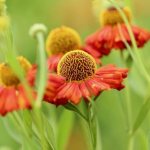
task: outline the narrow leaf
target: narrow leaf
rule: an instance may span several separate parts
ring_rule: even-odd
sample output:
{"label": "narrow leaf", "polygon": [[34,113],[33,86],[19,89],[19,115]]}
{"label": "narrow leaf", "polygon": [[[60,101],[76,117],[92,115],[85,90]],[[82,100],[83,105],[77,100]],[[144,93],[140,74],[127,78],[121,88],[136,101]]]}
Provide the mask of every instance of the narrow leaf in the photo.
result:
{"label": "narrow leaf", "polygon": [[150,108],[150,98],[148,98],[146,102],[145,102],[138,115],[133,127],[132,133],[133,135],[140,126],[142,124],[148,113]]}
{"label": "narrow leaf", "polygon": [[57,140],[58,150],[62,150],[66,149],[66,146],[68,142],[68,140],[70,136],[71,131],[73,126],[74,117],[73,113],[67,112],[69,111],[64,110],[62,114],[61,115],[60,122],[59,120],[58,132],[57,136],[58,138]]}
{"label": "narrow leaf", "polygon": [[88,120],[86,116],[82,114],[82,113],[77,107],[70,103],[66,103],[68,104],[64,105],[65,108],[71,111],[73,111],[77,113],[79,115],[84,119],[87,121]]}
{"label": "narrow leaf", "polygon": [[50,147],[52,150],[56,150],[56,143],[54,133],[54,131],[50,123],[44,115],[43,114],[44,126],[45,136],[47,140],[47,142],[48,142]]}

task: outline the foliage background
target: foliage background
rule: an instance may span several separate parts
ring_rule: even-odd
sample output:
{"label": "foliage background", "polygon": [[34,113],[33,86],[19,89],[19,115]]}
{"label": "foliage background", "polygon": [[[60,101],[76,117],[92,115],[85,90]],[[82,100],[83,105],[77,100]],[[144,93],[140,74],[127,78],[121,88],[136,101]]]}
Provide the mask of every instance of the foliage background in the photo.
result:
{"label": "foliage background", "polygon": [[[34,63],[36,59],[36,42],[29,36],[28,31],[31,25],[37,22],[42,22],[47,26],[49,30],[64,25],[72,27],[76,29],[81,35],[83,40],[88,34],[93,32],[99,28],[99,22],[98,13],[102,7],[101,1],[94,2],[94,7],[92,7],[93,1],[91,0],[24,0],[7,0],[8,13],[11,18],[12,24],[12,28],[14,36],[15,43],[18,54],[27,57],[30,61]],[[105,92],[101,95],[96,103],[97,109],[97,114],[100,126],[101,133],[102,139],[102,143],[104,150],[108,150],[112,149],[119,150],[126,150],[127,147],[126,122],[124,114],[122,110],[121,103],[125,103],[126,99],[123,95],[124,93],[124,89],[121,93],[114,91]],[[139,110],[143,103],[143,98],[146,93],[146,89],[147,85],[144,79],[139,74],[136,69],[132,69],[129,76],[129,81],[131,89],[132,115],[132,121],[133,123],[139,111]],[[134,22],[140,26],[146,28],[150,30],[150,10],[149,12],[150,5],[150,1],[146,0],[132,0],[131,5],[134,16]],[[85,141],[80,133],[81,128],[76,117],[75,126],[72,131],[68,145],[68,149],[75,150],[81,150],[85,149]],[[135,150],[144,150],[143,147],[150,145],[150,131],[148,128],[148,124],[150,116],[148,116],[142,126],[142,130],[136,134],[135,143]],[[3,124],[3,118],[0,118],[0,150],[9,150],[9,148],[13,150],[19,149],[19,145],[9,136]],[[113,51],[109,56],[102,59],[104,64],[113,63],[117,64],[119,66],[123,66],[119,56],[119,51]],[[144,62],[148,69],[150,69],[150,61],[149,56],[150,52],[150,44],[147,44],[140,52],[142,58]]]}

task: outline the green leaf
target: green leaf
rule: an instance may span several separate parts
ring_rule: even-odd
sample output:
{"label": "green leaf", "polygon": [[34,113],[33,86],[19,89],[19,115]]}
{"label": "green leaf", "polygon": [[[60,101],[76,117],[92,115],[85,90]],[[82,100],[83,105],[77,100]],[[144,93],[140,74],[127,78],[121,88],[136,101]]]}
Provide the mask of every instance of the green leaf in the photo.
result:
{"label": "green leaf", "polygon": [[56,150],[56,142],[54,134],[54,131],[48,119],[43,115],[44,125],[45,136],[47,140],[47,142],[48,142],[50,147],[52,150]]}
{"label": "green leaf", "polygon": [[30,110],[23,110],[22,113],[23,121],[26,129],[29,135],[32,136],[33,133],[32,128],[32,119],[31,115]]}
{"label": "green leaf", "polygon": [[8,114],[10,115],[7,115],[4,119],[3,117],[3,121],[5,128],[6,128],[9,135],[18,143],[22,143],[22,137],[20,132],[21,128],[20,127],[17,123],[12,116],[13,115]]}
{"label": "green leaf", "polygon": [[145,87],[147,86],[147,79],[146,81],[144,77],[143,79],[143,77],[136,68],[134,65],[131,72],[130,70],[130,78],[129,76],[130,83],[130,87],[133,91],[134,92],[140,97],[146,97],[144,96],[148,94],[148,92],[149,91],[145,90],[146,89],[144,88],[149,89]]}
{"label": "green leaf", "polygon": [[[25,134],[24,130],[28,128],[25,128],[22,126],[21,125],[15,117],[14,118],[14,114],[12,115],[13,114],[9,114],[9,115],[6,116],[8,117],[3,118],[3,120],[5,127],[7,130],[7,131],[9,134],[16,142],[22,144],[20,145],[24,145],[25,141],[27,141],[25,142],[29,144],[28,145],[30,148],[31,150],[31,146],[34,150],[36,146],[36,149],[38,145],[34,142],[36,141],[34,140],[32,135],[29,136],[29,134],[27,130],[26,131],[27,134]],[[32,131],[32,126],[30,126],[30,127]],[[23,120],[22,121],[23,123]]]}
{"label": "green leaf", "polygon": [[2,146],[1,145],[0,150],[12,150],[10,147]]}
{"label": "green leaf", "polygon": [[87,121],[88,120],[86,116],[83,114],[82,113],[76,106],[70,103],[66,103],[68,104],[64,105],[65,108],[71,111],[74,111],[75,112],[80,116]]}
{"label": "green leaf", "polygon": [[[146,135],[143,130],[140,129],[140,131],[139,129],[135,136],[133,140],[134,144],[134,148],[137,150],[148,150],[149,149],[148,146],[148,141],[149,141],[147,137],[147,133]],[[135,141],[137,142],[134,142]]]}
{"label": "green leaf", "polygon": [[71,133],[72,127],[73,127],[74,117],[73,113],[69,112],[65,110],[64,110],[61,115],[61,119],[60,117],[58,128],[57,139],[58,150],[65,150],[66,148],[66,146],[68,142],[69,137]]}
{"label": "green leaf", "polygon": [[145,119],[149,111],[150,107],[150,98],[148,98],[142,107],[138,115],[133,127],[132,133],[133,135],[136,131],[138,129]]}
{"label": "green leaf", "polygon": [[128,57],[126,59],[126,64],[128,68],[131,68],[133,64],[133,60],[131,56],[132,55],[128,55]]}

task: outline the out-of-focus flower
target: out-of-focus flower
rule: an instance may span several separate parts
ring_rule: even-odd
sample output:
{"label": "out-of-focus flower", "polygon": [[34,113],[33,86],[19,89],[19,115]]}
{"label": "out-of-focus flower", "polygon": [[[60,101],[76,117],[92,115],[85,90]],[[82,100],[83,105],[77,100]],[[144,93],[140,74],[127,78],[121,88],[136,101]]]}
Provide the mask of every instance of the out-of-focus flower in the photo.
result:
{"label": "out-of-focus flower", "polygon": [[[122,90],[121,89],[125,87],[122,83],[124,78],[126,78],[128,70],[126,69],[118,68],[114,65],[109,65],[102,67],[98,69],[97,68],[95,60],[92,56],[85,52],[81,50],[74,50],[67,53],[63,56],[59,62],[58,67],[57,74],[53,73],[50,73],[44,97],[45,101],[52,103],[56,105],[62,105],[68,103],[66,102],[71,102],[75,104],[78,104],[81,100],[83,97],[86,101],[90,100],[90,97],[99,95],[102,91],[112,89]],[[35,72],[35,68],[34,67],[31,74],[36,74]],[[33,84],[33,76],[31,77],[29,74],[29,78],[32,78],[32,82]]]}
{"label": "out-of-focus flower", "polygon": [[2,31],[8,28],[10,23],[10,20],[6,13],[6,9],[5,0],[0,0],[0,31]]}
{"label": "out-of-focus flower", "polygon": [[[125,39],[131,47],[132,45],[132,44],[130,36],[127,28],[122,17],[116,8],[112,7],[110,7],[102,12],[100,16],[100,20],[101,22],[102,28],[86,38],[86,43],[84,49],[86,51],[95,57],[98,58],[102,57],[104,55],[108,55],[112,49],[117,49],[121,50],[126,49],[126,45],[125,45],[120,33],[121,32]],[[121,8],[129,22],[136,41],[138,47],[142,47],[150,38],[150,33],[147,31],[139,27],[132,25],[131,20],[131,13],[129,9],[130,8],[124,7],[122,8]]]}
{"label": "out-of-focus flower", "polygon": [[[30,108],[31,107],[30,100],[29,100],[25,90],[21,83],[19,79],[7,63],[3,63],[1,64],[0,65],[0,115],[4,115],[3,116],[9,112],[11,112],[17,110],[26,108]],[[31,67],[31,65],[28,61],[28,60],[21,56],[19,57],[17,57],[17,59],[21,66],[25,74],[26,74]]]}
{"label": "out-of-focus flower", "polygon": [[60,59],[65,53],[70,51],[72,50],[79,49],[81,46],[81,40],[79,34],[73,29],[68,27],[62,26],[64,27],[57,28],[51,31],[48,36],[46,42],[46,49],[48,53],[49,57],[48,62],[48,68],[52,70],[56,71],[57,67],[57,65]]}

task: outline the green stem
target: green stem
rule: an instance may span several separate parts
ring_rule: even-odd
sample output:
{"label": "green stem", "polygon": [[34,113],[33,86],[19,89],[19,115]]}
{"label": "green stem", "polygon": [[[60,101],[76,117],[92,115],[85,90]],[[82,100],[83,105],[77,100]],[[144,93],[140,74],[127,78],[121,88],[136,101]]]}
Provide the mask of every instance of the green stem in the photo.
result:
{"label": "green stem", "polygon": [[37,99],[35,105],[36,107],[40,107],[43,99],[43,94],[45,90],[46,83],[47,77],[46,56],[44,46],[45,48],[44,36],[42,32],[38,32],[36,35],[37,40],[38,42],[39,62],[39,69],[40,67],[38,74],[39,72],[38,84],[37,91],[38,95],[37,93]]}
{"label": "green stem", "polygon": [[[125,91],[125,95],[126,107],[126,111],[122,111],[124,112],[124,116],[126,116],[127,127],[128,133],[128,150],[132,150],[133,148],[133,140],[131,136],[132,128],[132,112],[131,97],[129,85],[129,81],[127,81]],[[127,66],[127,63],[124,57],[122,57],[123,63],[124,61],[125,66]],[[127,44],[128,48],[130,48],[129,44],[128,46]],[[123,105],[122,108],[123,109],[124,109]]]}
{"label": "green stem", "polygon": [[96,120],[95,116],[96,118],[94,110],[92,104],[93,106],[92,102],[89,102],[88,105],[88,123],[87,121],[88,124],[91,137],[93,150],[96,150],[97,146],[97,128]]}
{"label": "green stem", "polygon": [[127,82],[126,87],[126,97],[127,109],[128,115],[127,113],[128,117],[128,126],[129,124],[128,133],[128,138],[129,136],[128,141],[128,150],[132,150],[133,148],[133,143],[134,145],[133,141],[133,137],[131,137],[132,127],[132,110],[131,101],[130,96],[131,98],[129,86]]}
{"label": "green stem", "polygon": [[13,118],[14,117],[16,121],[16,123],[17,121],[20,126],[21,126],[22,130],[27,138],[28,138],[28,134],[24,124],[23,123],[22,119],[20,117],[17,112],[14,112]]}
{"label": "green stem", "polygon": [[[120,8],[118,6],[118,12],[119,10],[121,14],[122,12],[122,17],[123,17],[125,21],[126,19],[126,23],[128,27],[128,30],[130,34],[134,48],[134,51],[136,55],[134,55],[133,50],[132,52],[131,48],[125,39],[122,33],[120,25],[118,23],[118,27],[120,32],[121,37],[123,40],[123,41],[128,49],[129,53],[130,51],[131,56],[135,62],[136,64],[136,66],[140,72],[140,73],[144,73],[143,74],[147,80],[149,85],[148,86],[148,90],[150,86],[150,77],[148,73],[145,68],[143,63],[138,52],[137,51],[137,47],[135,39],[130,26],[127,19],[126,18],[126,17]],[[138,118],[142,117],[140,115],[141,111],[140,110],[139,117],[138,115],[137,119],[134,124],[132,131],[133,132],[132,135],[133,136],[136,130],[137,130],[144,119],[144,118],[143,116],[143,120],[138,121]],[[149,91],[148,94],[145,96],[148,97],[149,97]],[[149,102],[149,99],[147,98],[146,104],[148,100]],[[117,7],[116,4],[115,6]],[[148,109],[147,112],[148,114]]]}
{"label": "green stem", "polygon": [[27,144],[31,147],[33,147],[32,142],[32,136],[30,135],[29,134],[27,131],[26,127],[21,118],[17,112],[14,112],[12,116],[11,117],[14,121],[15,125],[16,125],[21,128],[20,129],[22,132],[24,137],[23,141],[24,139],[29,143]]}
{"label": "green stem", "polygon": [[86,121],[88,121],[88,119],[76,106],[71,103],[67,103],[67,104],[62,107],[64,107],[69,110],[72,111],[76,112],[78,115]]}
{"label": "green stem", "polygon": [[[89,103],[86,103],[86,109],[87,107],[86,112],[87,110],[86,115],[87,113],[86,117],[77,107],[70,103],[69,103],[63,106],[67,109],[76,113],[86,122],[88,126],[91,139],[92,143],[91,141],[92,145],[92,149],[95,150],[98,148],[100,149],[98,150],[102,150],[101,146],[101,142],[100,135],[99,137],[97,133],[98,131],[96,116],[95,109],[93,100],[89,98]],[[97,142],[97,137],[99,141],[99,143],[97,143]]]}
{"label": "green stem", "polygon": [[40,133],[36,136],[41,136],[39,138],[41,142],[41,146],[42,150],[47,150],[47,144],[44,133],[43,121],[41,112],[40,108],[35,108],[33,111],[32,116],[33,114],[33,119],[35,127],[37,128],[37,132]]}
{"label": "green stem", "polygon": [[127,150],[133,150],[133,149],[134,144],[133,146],[134,142],[133,140],[134,140],[132,136],[129,135],[128,142],[128,146]]}
{"label": "green stem", "polygon": [[[127,117],[127,121],[128,135],[129,133],[128,138],[129,136],[128,141],[128,150],[132,150],[133,148],[133,141],[130,135],[131,134],[132,126],[132,110],[131,101],[130,97],[131,97],[129,86],[129,83],[126,83],[126,89],[125,87],[126,93],[126,100],[127,114],[125,114]],[[132,55],[132,57],[136,62],[136,58],[135,58],[130,46],[129,45],[126,41],[122,33],[120,25],[118,23],[118,26],[120,33],[122,39],[128,49]],[[126,60],[122,57],[125,65],[127,66],[127,64]]]}

